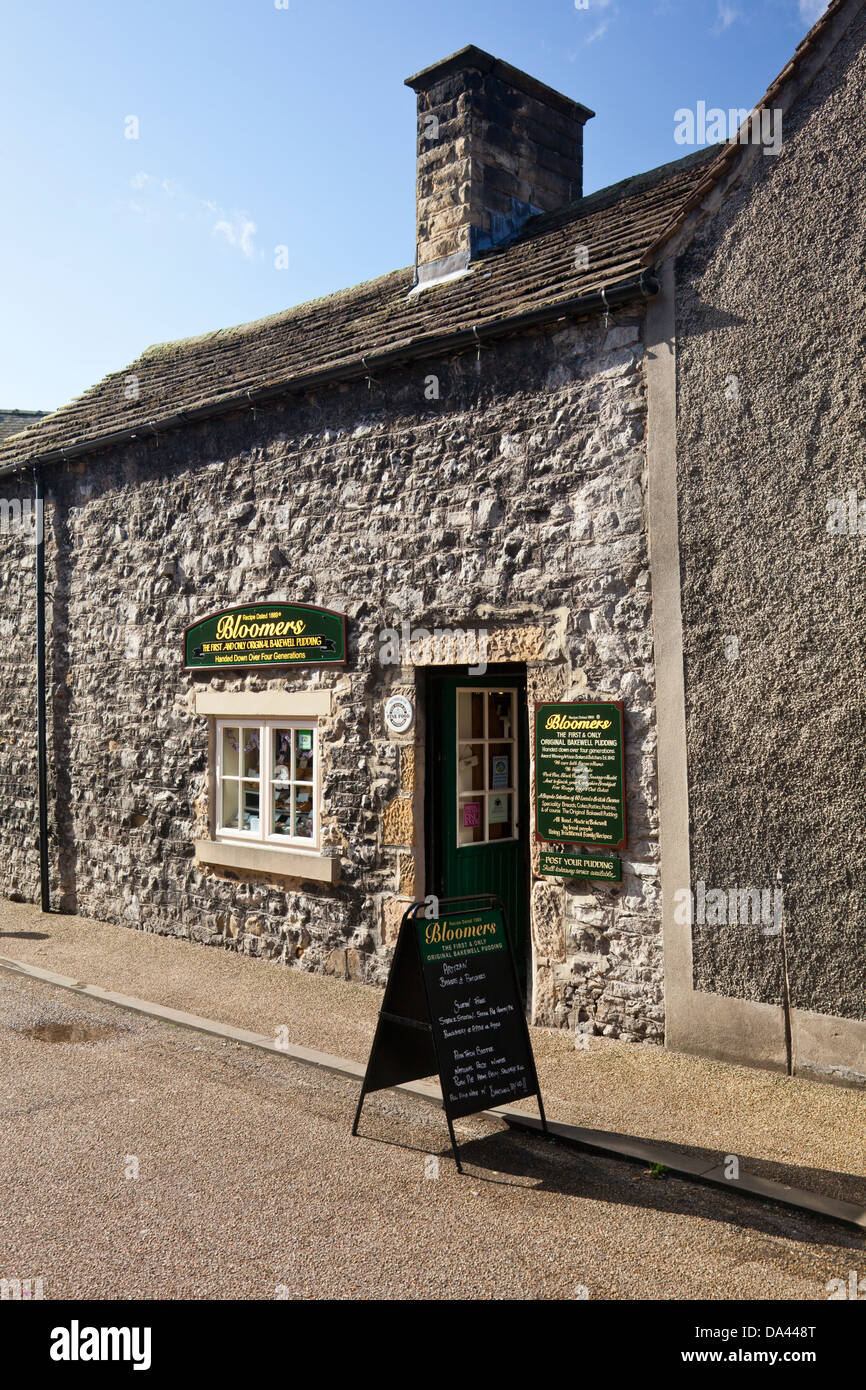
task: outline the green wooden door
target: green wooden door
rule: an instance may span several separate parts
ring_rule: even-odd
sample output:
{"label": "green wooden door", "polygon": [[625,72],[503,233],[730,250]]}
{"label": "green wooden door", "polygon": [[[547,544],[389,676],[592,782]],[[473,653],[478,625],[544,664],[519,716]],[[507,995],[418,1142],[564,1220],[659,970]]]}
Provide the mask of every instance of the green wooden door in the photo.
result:
{"label": "green wooden door", "polygon": [[519,975],[525,987],[527,946],[528,892],[528,743],[525,677],[503,673],[497,676],[431,678],[428,688],[428,771],[430,786],[427,804],[429,878],[433,891],[444,897],[491,892],[503,901],[514,943]]}

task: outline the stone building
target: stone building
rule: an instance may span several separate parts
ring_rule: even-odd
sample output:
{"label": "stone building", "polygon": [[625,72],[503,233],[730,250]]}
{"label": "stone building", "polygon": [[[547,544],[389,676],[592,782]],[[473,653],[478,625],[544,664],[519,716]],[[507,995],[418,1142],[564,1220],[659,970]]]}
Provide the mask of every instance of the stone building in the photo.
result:
{"label": "stone building", "polygon": [[[53,906],[123,926],[179,936],[381,984],[405,905],[428,896],[493,891],[506,900],[533,1020],[848,1082],[866,1081],[864,873],[855,850],[862,823],[862,539],[827,528],[835,500],[857,494],[863,447],[865,0],[834,0],[738,136],[586,197],[581,188],[586,108],[473,47],[410,78],[418,109],[417,247],[414,266],[265,320],[156,348],[0,447],[6,503],[42,491],[46,588],[47,885]],[[620,883],[545,874],[533,793],[535,702],[622,702],[627,826]],[[0,743],[2,893],[40,899],[33,535],[7,527],[1,550],[3,622]],[[208,655],[233,638],[270,642],[283,605],[305,605],[316,662],[222,669]]]}

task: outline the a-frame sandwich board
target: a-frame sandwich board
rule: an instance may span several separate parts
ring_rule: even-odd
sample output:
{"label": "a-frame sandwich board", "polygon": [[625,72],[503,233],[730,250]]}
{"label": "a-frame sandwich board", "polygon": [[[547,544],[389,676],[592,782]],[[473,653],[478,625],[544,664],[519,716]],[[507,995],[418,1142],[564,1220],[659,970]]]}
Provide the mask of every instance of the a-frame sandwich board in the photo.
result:
{"label": "a-frame sandwich board", "polygon": [[437,916],[429,920],[427,902],[412,903],[404,914],[352,1129],[355,1136],[366,1094],[438,1073],[450,1138],[458,1171],[463,1172],[453,1125],[453,1119],[533,1094],[537,1099],[544,1134],[548,1132],[503,903],[491,894],[439,899]]}

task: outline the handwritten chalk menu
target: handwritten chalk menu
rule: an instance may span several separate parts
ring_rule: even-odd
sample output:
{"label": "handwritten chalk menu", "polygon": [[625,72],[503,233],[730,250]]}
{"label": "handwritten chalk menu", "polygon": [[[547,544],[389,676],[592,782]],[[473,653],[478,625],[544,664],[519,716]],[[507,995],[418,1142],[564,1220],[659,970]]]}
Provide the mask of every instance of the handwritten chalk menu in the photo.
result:
{"label": "handwritten chalk menu", "polygon": [[536,839],[547,842],[584,844],[591,847],[621,849],[626,847],[626,820],[625,815],[623,709],[621,702],[537,704],[535,718],[535,775]]}
{"label": "handwritten chalk menu", "polygon": [[502,913],[494,910],[415,921],[443,1096],[452,1117],[458,1117],[537,1093],[537,1084],[527,1030]]}
{"label": "handwritten chalk menu", "polygon": [[462,1169],[452,1120],[527,1096],[537,1096],[543,1134],[548,1133],[510,939],[501,902],[491,897],[488,906],[477,906],[486,895],[469,899],[439,899],[437,917],[425,918],[426,903],[413,903],[404,913],[352,1129],[356,1135],[366,1094],[439,1073],[446,1117],[458,1170]]}

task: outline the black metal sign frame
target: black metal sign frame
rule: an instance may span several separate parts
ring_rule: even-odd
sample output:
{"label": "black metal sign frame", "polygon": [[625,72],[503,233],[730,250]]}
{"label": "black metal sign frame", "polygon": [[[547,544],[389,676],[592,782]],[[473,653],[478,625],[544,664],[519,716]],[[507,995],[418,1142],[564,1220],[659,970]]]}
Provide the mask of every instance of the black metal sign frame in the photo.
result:
{"label": "black metal sign frame", "polygon": [[[401,1085],[436,1073],[439,1077],[449,1135],[458,1172],[463,1172],[453,1123],[455,1116],[447,1100],[448,1086],[431,1020],[434,1015],[416,927],[419,913],[428,906],[424,901],[411,904],[404,913],[351,1132],[356,1137],[365,1096],[369,1093]],[[531,1087],[525,1096],[537,1098],[543,1134],[549,1135],[528,1028],[522,1002],[512,940],[503,903],[493,894],[479,894],[439,899],[439,909],[459,904],[489,904],[501,914],[510,965],[511,980],[526,1049]],[[478,1113],[461,1109],[460,1114]],[[478,1111],[490,1108],[483,1104]]]}

